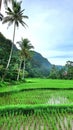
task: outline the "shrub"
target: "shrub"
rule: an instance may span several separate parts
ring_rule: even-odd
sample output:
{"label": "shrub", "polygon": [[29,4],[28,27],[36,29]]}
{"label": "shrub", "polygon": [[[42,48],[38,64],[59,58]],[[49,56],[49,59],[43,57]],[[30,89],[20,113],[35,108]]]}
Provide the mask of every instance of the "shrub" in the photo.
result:
{"label": "shrub", "polygon": [[4,87],[8,86],[8,83],[4,82],[1,82],[0,80],[0,87]]}

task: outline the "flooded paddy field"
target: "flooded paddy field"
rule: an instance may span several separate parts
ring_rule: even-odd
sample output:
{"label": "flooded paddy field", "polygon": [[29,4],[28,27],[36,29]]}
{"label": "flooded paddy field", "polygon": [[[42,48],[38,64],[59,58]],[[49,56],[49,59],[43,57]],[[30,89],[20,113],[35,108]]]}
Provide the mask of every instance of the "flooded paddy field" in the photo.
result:
{"label": "flooded paddy field", "polygon": [[34,104],[32,105],[37,104],[52,104],[50,105],[54,104],[52,105],[57,104],[73,104],[73,91],[71,90],[32,90],[34,91],[30,90],[28,91],[24,91],[15,93],[5,94],[2,96],[1,94],[0,99],[0,106],[6,105],[10,105],[10,104],[12,105],[23,104],[27,105],[25,104]]}

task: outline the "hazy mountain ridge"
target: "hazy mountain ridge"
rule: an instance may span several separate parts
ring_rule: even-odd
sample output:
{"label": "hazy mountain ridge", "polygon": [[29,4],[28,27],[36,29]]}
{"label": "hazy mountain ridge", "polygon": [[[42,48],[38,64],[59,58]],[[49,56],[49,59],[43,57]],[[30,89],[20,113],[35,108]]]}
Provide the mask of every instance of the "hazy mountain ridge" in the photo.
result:
{"label": "hazy mountain ridge", "polygon": [[44,57],[39,53],[35,51],[33,51],[34,53],[32,59],[32,60],[36,60],[36,62],[40,63],[42,67],[46,67],[45,68],[51,67],[51,63],[47,60],[48,59]]}

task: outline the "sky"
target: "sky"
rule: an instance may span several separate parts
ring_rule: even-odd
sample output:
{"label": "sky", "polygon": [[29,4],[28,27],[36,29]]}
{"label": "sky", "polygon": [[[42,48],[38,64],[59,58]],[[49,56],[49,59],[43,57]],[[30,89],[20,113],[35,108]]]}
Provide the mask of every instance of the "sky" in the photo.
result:
{"label": "sky", "polygon": [[[26,29],[24,28],[20,25],[18,29],[16,30],[15,45],[16,43],[16,42],[21,40],[21,38],[27,38],[32,42],[30,43],[34,46],[34,50],[42,54],[43,57],[47,58],[50,63],[57,65],[64,65],[67,63],[65,62],[69,60],[73,61],[73,0],[22,0],[22,9],[25,9],[24,14],[25,15],[26,15],[30,18],[24,21],[28,24],[28,27]],[[0,31],[8,38],[12,40],[13,34],[13,26],[10,26],[7,30],[7,25],[8,24],[4,25],[0,22]],[[1,12],[4,13],[4,9],[2,4],[2,7]]]}

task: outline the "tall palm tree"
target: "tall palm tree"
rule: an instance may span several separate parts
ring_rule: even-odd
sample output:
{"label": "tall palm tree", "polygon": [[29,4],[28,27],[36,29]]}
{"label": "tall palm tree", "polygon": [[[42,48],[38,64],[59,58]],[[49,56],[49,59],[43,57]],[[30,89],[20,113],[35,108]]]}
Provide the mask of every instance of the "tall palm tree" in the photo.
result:
{"label": "tall palm tree", "polygon": [[20,57],[21,61],[20,59],[20,64],[18,73],[17,80],[19,80],[19,76],[22,63],[23,61],[23,72],[22,79],[24,79],[25,65],[25,60],[28,58],[30,58],[30,50],[34,48],[30,42],[27,38],[25,39],[22,38],[21,41],[17,42],[18,43],[21,50],[20,51],[20,55],[21,59]]}
{"label": "tall palm tree", "polygon": [[24,10],[21,10],[21,2],[17,2],[16,0],[13,0],[12,4],[12,8],[11,10],[8,6],[6,12],[7,16],[3,18],[3,24],[6,23],[8,23],[8,27],[14,23],[14,27],[13,36],[13,41],[10,53],[8,61],[6,68],[5,73],[3,77],[3,80],[5,76],[9,66],[11,60],[13,49],[14,42],[15,38],[15,31],[17,26],[18,28],[20,23],[23,27],[26,27],[27,25],[23,20],[24,18],[28,19],[28,16],[24,15],[23,14]]}

